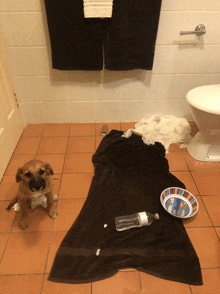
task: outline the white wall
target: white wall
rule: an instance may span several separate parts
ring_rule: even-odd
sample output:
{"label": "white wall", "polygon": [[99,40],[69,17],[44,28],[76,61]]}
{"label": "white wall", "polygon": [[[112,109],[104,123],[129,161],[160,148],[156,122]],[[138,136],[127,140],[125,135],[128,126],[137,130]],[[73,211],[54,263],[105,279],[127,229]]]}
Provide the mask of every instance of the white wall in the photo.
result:
{"label": "white wall", "polygon": [[[65,71],[52,70],[49,37],[43,0],[9,0],[0,2],[0,20],[1,32],[13,75],[22,112],[26,123],[81,122],[114,122],[137,121],[144,116],[172,114],[178,116],[183,116],[191,120],[191,114],[185,96],[188,91],[197,86],[208,84],[220,83],[220,0],[186,0],[182,1],[170,0],[163,0],[154,61],[153,71],[143,71],[139,70],[122,72],[103,71],[99,72]],[[184,30],[194,30],[199,23],[205,24],[207,32],[205,36],[198,37],[194,35],[180,36],[179,31]]]}

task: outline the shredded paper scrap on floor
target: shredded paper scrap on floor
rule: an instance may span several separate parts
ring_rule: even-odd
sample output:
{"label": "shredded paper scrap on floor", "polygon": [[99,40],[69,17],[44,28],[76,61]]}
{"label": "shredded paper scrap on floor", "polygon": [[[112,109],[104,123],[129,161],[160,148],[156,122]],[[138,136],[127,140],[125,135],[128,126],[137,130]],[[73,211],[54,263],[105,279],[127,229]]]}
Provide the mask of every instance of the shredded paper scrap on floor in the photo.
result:
{"label": "shredded paper scrap on floor", "polygon": [[[161,118],[158,116],[153,116],[149,118],[143,118],[138,122],[135,125],[134,129],[131,128],[121,136],[123,137],[128,138],[132,135],[132,132],[138,133],[142,135],[142,139],[144,143],[148,145],[152,145],[156,142],[159,142],[164,145],[167,154],[169,152],[169,148],[170,144],[175,143],[181,142],[188,143],[192,138],[190,134],[191,128],[188,122],[185,118],[179,118],[172,115],[167,115]],[[185,144],[183,144],[179,147],[185,147]]]}

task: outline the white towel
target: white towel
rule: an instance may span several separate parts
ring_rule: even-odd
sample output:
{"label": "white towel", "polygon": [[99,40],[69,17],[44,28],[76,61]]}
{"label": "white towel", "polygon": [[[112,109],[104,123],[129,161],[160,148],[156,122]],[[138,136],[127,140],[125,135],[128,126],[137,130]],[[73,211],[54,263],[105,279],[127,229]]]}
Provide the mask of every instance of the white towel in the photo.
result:
{"label": "white towel", "polygon": [[83,0],[84,4],[84,17],[87,18],[111,18],[112,16],[113,0]]}
{"label": "white towel", "polygon": [[[166,150],[166,153],[168,153],[170,144],[175,143],[183,142],[188,143],[192,138],[190,134],[191,128],[188,122],[185,118],[179,118],[172,115],[166,115],[161,118],[158,116],[153,116],[149,118],[144,118],[135,124],[135,129],[130,129],[121,136],[127,138],[128,138],[132,135],[132,131],[141,134],[143,142],[148,145],[156,143],[154,142],[159,142],[163,144]],[[181,145],[180,147],[186,147]]]}

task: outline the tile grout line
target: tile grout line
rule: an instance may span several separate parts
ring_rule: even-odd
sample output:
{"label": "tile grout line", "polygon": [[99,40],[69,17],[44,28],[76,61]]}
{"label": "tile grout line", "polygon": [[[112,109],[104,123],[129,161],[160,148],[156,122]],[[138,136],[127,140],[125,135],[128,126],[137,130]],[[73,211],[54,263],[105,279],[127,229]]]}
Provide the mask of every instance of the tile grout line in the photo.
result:
{"label": "tile grout line", "polygon": [[[34,159],[36,159],[38,152],[43,136],[44,133],[47,125],[46,123],[45,125],[41,135],[40,140],[38,147],[36,151],[36,153],[34,157]],[[45,264],[45,268],[44,272],[46,271],[47,261],[49,253],[50,244],[52,236],[52,235],[51,233],[50,239],[49,246],[47,254],[47,256]],[[41,287],[40,293],[42,293],[44,282],[45,274],[43,274],[42,282]]]}
{"label": "tile grout line", "polygon": [[[43,289],[44,279],[46,275],[46,270],[49,254],[51,243],[54,226],[54,219],[53,224],[51,231],[51,236],[48,251],[47,256],[44,273],[36,274],[29,274],[32,275],[43,275],[43,277],[41,291],[40,293],[42,293]],[[14,225],[16,217],[16,214],[12,224],[11,231],[10,231],[8,239],[6,243],[4,252],[5,252],[8,241],[11,234],[16,233],[20,233],[18,232],[12,232],[12,229]],[[66,151],[64,159],[63,168],[61,174],[61,178],[58,195],[59,195],[61,187],[61,183],[62,179],[64,173],[63,173],[66,157],[67,153]],[[202,200],[202,197],[198,189],[195,181],[192,175],[190,168],[188,167],[190,174],[192,177],[193,181],[195,184],[201,198]],[[97,136],[96,131],[97,131],[95,126],[95,140]],[[69,142],[70,134],[69,134],[67,143],[67,147]],[[139,271],[139,275],[140,285],[141,285],[140,273]],[[92,294],[92,282],[91,284],[91,294]],[[190,285],[189,284],[190,288],[192,294],[193,292]],[[96,146],[96,139],[95,141],[95,148]],[[216,228],[215,227],[213,224],[212,225],[212,227]],[[41,138],[42,140],[43,135],[42,134]],[[38,148],[39,150],[40,142],[39,144]],[[207,209],[206,211],[209,216]],[[121,127],[121,122],[120,124],[120,129]],[[142,287],[141,289],[141,294],[142,292]],[[37,149],[36,153],[37,155],[37,151],[38,151]],[[77,174],[81,174],[83,173],[79,173]],[[85,198],[81,198],[79,199],[83,199]],[[20,275],[24,275],[26,274],[22,274]],[[203,205],[205,206],[204,202]],[[219,269],[219,267],[216,268]],[[3,259],[3,254],[2,257]],[[209,269],[211,268],[206,268]],[[41,142],[41,140],[39,141]],[[66,149],[67,152],[67,148]],[[72,174],[71,172],[70,174]],[[206,209],[206,207],[204,208]],[[210,222],[212,223],[212,221]],[[35,156],[36,158],[36,155]],[[184,158],[185,160],[185,157]],[[210,216],[209,217],[210,219]]]}
{"label": "tile grout line", "polygon": [[[5,253],[6,251],[7,246],[11,235],[13,233],[12,230],[14,226],[16,218],[17,218],[17,213],[15,213],[15,216],[13,221],[12,224],[9,234],[8,238],[6,242],[4,250],[2,254],[2,256],[0,260],[0,265],[2,261]],[[5,171],[3,175],[4,177],[5,175],[5,173],[10,162],[13,155],[16,155],[14,154],[17,147],[19,143],[21,138],[22,138],[22,134],[23,135],[25,130],[27,126],[23,129],[23,131],[18,141],[12,154],[7,166]]]}
{"label": "tile grout line", "polygon": [[[52,238],[54,231],[53,231],[55,223],[55,219],[54,218],[53,223],[51,230],[51,233],[50,240],[48,248],[47,256],[46,258],[44,272],[42,282],[40,294],[42,293],[45,279],[47,273],[46,272],[49,256],[49,254],[51,246]],[[64,158],[63,166],[61,174],[59,190],[58,191],[58,199],[56,205],[57,209],[58,208],[59,196],[63,174],[65,163],[66,156],[67,154],[67,150],[69,142],[70,135],[71,129],[71,123],[70,125],[68,137],[66,148],[66,150]],[[43,137],[43,134],[42,135]]]}
{"label": "tile grout line", "polygon": [[194,178],[192,174],[192,172],[189,166],[188,165],[187,161],[184,155],[183,153],[183,155],[184,159],[189,170],[191,176],[198,192],[200,197],[205,209],[208,216],[212,225],[212,226],[214,229],[218,239],[219,239],[218,235],[216,231],[213,223],[206,207],[201,194]]}
{"label": "tile grout line", "polygon": [[[17,147],[19,142],[20,142],[20,138],[21,139],[24,132],[27,126],[23,129],[23,131],[17,143],[11,156],[5,170],[2,178],[0,182],[0,185],[2,181],[4,176],[7,176],[9,174],[6,174],[6,172],[13,156],[15,155],[15,151]],[[16,174],[15,172],[14,176]]]}
{"label": "tile grout line", "polygon": [[36,153],[34,157],[35,160],[38,154],[38,152],[43,136],[43,135],[45,131],[47,124],[45,124],[44,128],[41,135],[40,140],[38,147],[36,151]]}
{"label": "tile grout line", "polygon": [[216,234],[219,241],[220,243],[220,237],[217,232],[216,230],[216,226],[213,226]]}
{"label": "tile grout line", "polygon": [[21,274],[1,274],[0,276],[41,276],[44,274],[42,273],[25,273]]}
{"label": "tile grout line", "polygon": [[6,250],[7,244],[8,246],[9,239],[12,233],[12,230],[14,226],[16,217],[17,217],[17,213],[16,213],[13,221],[12,224],[11,228],[9,234],[8,232],[9,235],[6,242],[4,250],[2,254],[2,256],[0,260],[0,265],[2,261]]}
{"label": "tile grout line", "polygon": [[[208,216],[212,226],[211,226],[214,230],[218,240],[220,241],[220,237],[217,232],[216,230],[216,226],[214,226],[213,222],[209,213],[205,204],[203,200],[203,196],[205,196],[205,195],[202,195],[201,194],[195,180],[193,176],[192,171],[189,167],[187,163],[186,159],[184,155],[184,154],[183,152],[183,156],[189,170],[191,176],[196,187],[198,192],[199,192],[199,195],[204,207],[206,212]],[[208,227],[206,228],[210,228],[210,225],[209,227],[205,226],[205,227],[198,227],[199,228],[203,228]],[[214,195],[206,195],[206,196],[216,196]],[[197,171],[201,171],[199,170],[194,170]],[[203,169],[202,171],[204,171]]]}
{"label": "tile grout line", "polygon": [[193,291],[191,285],[189,285],[189,287],[191,294],[193,294]]}
{"label": "tile grout line", "polygon": [[216,269],[220,269],[220,267],[216,267],[206,268],[205,267],[201,269],[205,270]]}
{"label": "tile grout line", "polygon": [[[212,226],[211,226],[214,230],[218,240],[220,241],[220,237],[218,235],[215,227],[209,213],[208,212],[207,208],[203,200],[202,196],[203,196],[205,195],[201,195],[201,194],[194,178],[192,174],[192,171],[195,171],[193,170],[191,170],[184,155],[184,151],[183,153],[181,149],[181,151],[183,156],[190,173],[191,176],[196,187],[202,202],[206,212],[208,216]],[[195,227],[198,228],[210,228],[210,225],[209,227],[205,226],[206,227]],[[190,285],[190,289],[193,294],[193,292],[191,286]],[[194,170],[196,171],[200,171],[201,170]],[[206,195],[209,196],[211,195]],[[203,169],[202,171],[204,171]],[[189,226],[188,228],[190,228]]]}
{"label": "tile grout line", "polygon": [[139,281],[141,293],[139,294],[142,294],[142,287],[141,278],[140,271],[138,271],[139,277]]}

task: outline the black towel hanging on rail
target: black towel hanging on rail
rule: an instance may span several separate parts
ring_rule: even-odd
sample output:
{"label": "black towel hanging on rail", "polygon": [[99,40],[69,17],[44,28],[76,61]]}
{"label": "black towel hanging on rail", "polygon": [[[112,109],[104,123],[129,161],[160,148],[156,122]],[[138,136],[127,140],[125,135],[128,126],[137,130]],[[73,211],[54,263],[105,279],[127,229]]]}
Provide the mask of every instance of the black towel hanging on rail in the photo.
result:
{"label": "black towel hanging on rail", "polygon": [[83,0],[45,0],[45,4],[52,52],[52,64],[53,68],[61,70],[93,70],[93,71],[105,69],[118,71],[138,69],[151,70],[153,66],[154,52],[159,20],[161,4],[161,0],[119,0],[113,1],[113,7],[112,18],[84,18],[83,7]]}

